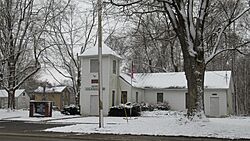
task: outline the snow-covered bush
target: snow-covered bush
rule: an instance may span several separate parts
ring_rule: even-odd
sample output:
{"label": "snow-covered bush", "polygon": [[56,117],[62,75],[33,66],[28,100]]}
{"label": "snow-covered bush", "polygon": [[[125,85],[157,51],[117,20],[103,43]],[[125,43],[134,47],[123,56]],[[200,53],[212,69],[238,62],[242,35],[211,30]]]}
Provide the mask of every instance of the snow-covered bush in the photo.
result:
{"label": "snow-covered bush", "polygon": [[164,103],[150,104],[146,103],[142,103],[140,104],[142,111],[146,111],[161,110],[170,110],[171,108],[168,102],[166,101],[162,102]]}
{"label": "snow-covered bush", "polygon": [[116,116],[120,117],[131,116],[140,116],[140,105],[139,105],[135,103],[131,103],[129,102],[125,104],[121,104],[116,106],[111,107],[109,111],[108,116]]}
{"label": "snow-covered bush", "polygon": [[73,104],[72,104],[68,106],[64,106],[62,111],[61,112],[62,114],[69,115],[80,115],[80,107]]}

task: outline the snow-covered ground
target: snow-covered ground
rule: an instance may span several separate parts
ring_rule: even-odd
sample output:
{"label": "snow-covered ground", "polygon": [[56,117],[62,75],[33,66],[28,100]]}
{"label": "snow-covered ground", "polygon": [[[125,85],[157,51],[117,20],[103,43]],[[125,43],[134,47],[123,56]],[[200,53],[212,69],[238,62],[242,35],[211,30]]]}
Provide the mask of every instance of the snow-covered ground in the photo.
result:
{"label": "snow-covered ground", "polygon": [[23,121],[32,121],[36,122],[41,121],[48,121],[58,119],[64,119],[74,117],[80,117],[78,116],[69,116],[61,114],[59,111],[53,111],[52,113],[52,117],[29,117],[29,111],[25,110],[16,110],[14,111],[10,110],[0,109],[0,120],[6,120]]}
{"label": "snow-covered ground", "polygon": [[87,117],[67,116],[63,115],[59,112],[54,111],[52,117],[44,118],[39,118],[29,117],[28,111],[24,111],[20,110],[12,111],[0,110],[0,120],[4,119],[5,120],[39,121],[47,121],[47,123],[64,123],[75,124],[66,126],[47,129],[44,131],[53,132],[65,132],[84,133],[82,134],[91,133],[125,134],[142,135],[149,135],[184,136],[209,137],[231,138],[229,139],[245,138],[250,139],[250,117],[238,117],[216,118],[210,118],[203,120],[194,121],[190,121],[185,118],[182,113],[175,112],[171,111],[162,111],[144,112],[141,117],[132,117],[127,119],[123,117],[104,117],[105,127],[100,129],[98,127],[98,117]]}
{"label": "snow-covered ground", "polygon": [[211,118],[204,120],[200,120],[195,122],[191,122],[185,118],[182,114],[177,112],[161,111],[156,111],[152,112],[144,112],[141,117],[136,117],[128,118],[128,123],[126,118],[118,117],[105,117],[105,127],[100,129],[98,127],[98,117],[86,117],[70,119],[53,121],[51,122],[76,123],[78,124],[61,127],[58,127],[45,130],[45,131],[58,132],[64,132],[87,133],[101,133],[118,134],[149,135],[154,135],[189,136],[211,137],[230,138],[250,138],[250,117],[239,117],[217,118]]}

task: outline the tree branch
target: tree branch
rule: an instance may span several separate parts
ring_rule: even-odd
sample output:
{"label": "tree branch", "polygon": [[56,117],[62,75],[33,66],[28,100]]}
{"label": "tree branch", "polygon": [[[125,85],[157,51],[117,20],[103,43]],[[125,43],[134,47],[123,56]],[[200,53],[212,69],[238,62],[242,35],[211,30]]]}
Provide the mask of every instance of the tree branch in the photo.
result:
{"label": "tree branch", "polygon": [[121,7],[130,6],[134,4],[136,4],[142,2],[142,0],[140,0],[133,2],[124,4],[118,3],[113,2],[113,0],[110,0],[110,3],[113,5]]}
{"label": "tree branch", "polygon": [[228,51],[236,51],[240,53],[240,54],[247,55],[247,53],[242,52],[239,48],[246,45],[250,43],[250,41],[246,41],[248,42],[245,42],[235,47],[236,48],[222,49],[217,51],[209,57],[207,58],[206,58],[205,62],[206,66],[209,62],[213,61],[211,60],[213,59],[217,56],[223,52]]}

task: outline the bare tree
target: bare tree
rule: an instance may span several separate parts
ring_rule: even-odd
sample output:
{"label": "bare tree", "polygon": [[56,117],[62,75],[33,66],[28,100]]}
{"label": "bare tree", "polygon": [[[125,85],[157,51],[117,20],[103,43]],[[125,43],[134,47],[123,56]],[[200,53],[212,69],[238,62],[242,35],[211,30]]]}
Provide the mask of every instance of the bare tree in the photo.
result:
{"label": "bare tree", "polygon": [[[188,91],[189,96],[188,97],[189,101],[188,106],[188,116],[191,117],[195,115],[202,117],[204,109],[203,99],[204,89],[204,76],[206,64],[210,62],[215,56],[228,49],[221,48],[221,41],[224,31],[229,28],[232,23],[233,23],[250,10],[249,6],[245,9],[239,8],[240,0],[235,0],[233,6],[230,13],[225,13],[228,15],[224,21],[221,21],[220,26],[216,27],[215,33],[216,35],[214,38],[215,42],[213,46],[211,46],[209,54],[205,54],[207,50],[204,40],[205,27],[206,23],[206,19],[209,15],[213,13],[212,9],[214,9],[213,5],[222,5],[226,3],[224,1],[200,0],[153,0],[155,1],[149,0],[110,0],[110,3],[118,7],[119,7],[129,15],[137,14],[138,13],[142,14],[146,14],[154,12],[160,12],[165,13],[169,16],[165,19],[170,21],[175,32],[179,40],[183,55],[184,61],[184,69],[187,81]],[[236,49],[235,47],[230,49]]]}
{"label": "bare tree", "polygon": [[178,41],[176,35],[173,30],[169,21],[167,21],[165,17],[167,15],[163,13],[150,13],[146,15],[144,14],[137,14],[129,18],[127,22],[131,22],[130,29],[124,33],[119,32],[121,31],[115,31],[107,38],[106,43],[120,54],[127,58],[127,66],[125,69],[131,68],[131,61],[133,61],[134,67],[134,71],[143,73],[144,72],[157,72],[176,71],[174,72],[180,71],[182,66],[180,62],[181,58],[181,53]]}
{"label": "bare tree", "polygon": [[[69,78],[71,83],[73,87],[74,94],[76,95],[75,100],[77,105],[79,105],[80,90],[81,72],[80,60],[78,60],[78,53],[83,53],[89,44],[95,37],[92,32],[95,25],[96,11],[94,10],[90,11],[86,10],[82,11],[79,10],[79,6],[75,3],[71,2],[66,10],[66,12],[52,21],[47,28],[50,32],[47,39],[50,43],[52,47],[48,51],[47,49],[47,54],[44,58],[45,63],[55,69],[62,75],[66,78]],[[94,4],[92,2],[93,9],[95,9]]]}
{"label": "bare tree", "polygon": [[[146,67],[147,65],[149,69],[150,70],[145,72],[157,72],[174,71],[176,72],[180,70],[181,65],[180,65],[178,60],[177,59],[180,53],[180,50],[176,35],[173,30],[169,21],[167,21],[165,16],[164,13],[150,13],[146,15],[140,15],[139,23],[138,24],[138,28],[134,29],[134,33],[132,33],[132,38],[134,38],[135,43],[137,42],[138,43],[132,46],[134,46],[133,50],[144,48],[144,49],[134,54],[137,56],[140,54],[146,58],[142,60],[147,60]],[[142,62],[137,63],[141,65]]]}
{"label": "bare tree", "polygon": [[43,46],[44,39],[42,37],[46,26],[54,17],[58,15],[63,11],[57,11],[57,15],[51,15],[50,13],[52,12],[51,8],[55,3],[51,0],[40,2],[42,1],[26,0],[16,0],[12,1],[6,0],[0,0],[0,7],[1,11],[0,16],[0,47],[1,60],[3,68],[2,72],[2,86],[8,93],[8,108],[15,109],[15,90],[19,88],[26,80],[37,72],[41,67],[39,60],[43,52],[49,46]]}

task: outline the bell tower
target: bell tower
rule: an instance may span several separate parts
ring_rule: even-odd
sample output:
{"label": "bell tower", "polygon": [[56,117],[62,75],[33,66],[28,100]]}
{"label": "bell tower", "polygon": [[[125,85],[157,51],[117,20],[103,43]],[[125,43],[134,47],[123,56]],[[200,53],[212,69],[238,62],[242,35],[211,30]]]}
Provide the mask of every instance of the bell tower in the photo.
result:
{"label": "bell tower", "polygon": [[[96,46],[88,49],[83,53],[79,56],[81,61],[81,83],[80,97],[81,115],[84,116],[97,116],[98,114],[98,99],[99,101],[98,92],[98,47]],[[114,105],[118,104],[117,99],[118,88],[119,80],[119,65],[120,67],[121,56],[104,44],[103,43],[102,54],[103,61],[102,59],[103,89],[103,112],[104,116],[108,115],[109,108]]]}

